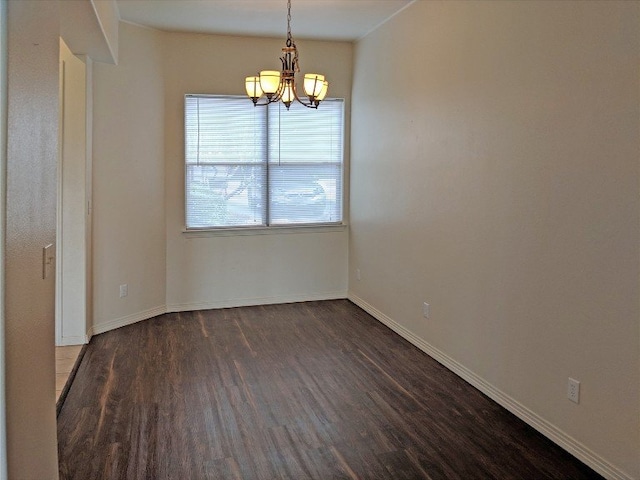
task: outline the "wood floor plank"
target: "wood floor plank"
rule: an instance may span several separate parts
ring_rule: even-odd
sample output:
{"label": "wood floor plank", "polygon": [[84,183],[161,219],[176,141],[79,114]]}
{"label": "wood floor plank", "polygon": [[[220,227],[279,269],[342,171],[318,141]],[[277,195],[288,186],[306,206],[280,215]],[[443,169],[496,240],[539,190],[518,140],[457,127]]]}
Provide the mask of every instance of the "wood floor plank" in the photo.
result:
{"label": "wood floor plank", "polygon": [[93,337],[82,360],[58,418],[60,478],[72,480],[101,479],[231,479],[236,480],[311,479],[414,479],[449,480],[498,479],[502,480],[597,479],[601,477],[350,302],[338,300],[166,314]]}

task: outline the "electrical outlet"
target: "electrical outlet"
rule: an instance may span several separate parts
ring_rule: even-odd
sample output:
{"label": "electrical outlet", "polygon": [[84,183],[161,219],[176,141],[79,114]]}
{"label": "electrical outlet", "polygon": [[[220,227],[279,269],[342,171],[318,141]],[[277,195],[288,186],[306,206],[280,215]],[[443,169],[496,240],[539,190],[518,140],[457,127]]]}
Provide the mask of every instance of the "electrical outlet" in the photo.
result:
{"label": "electrical outlet", "polygon": [[356,277],[359,282],[361,279],[361,273],[360,269],[356,269]]}
{"label": "electrical outlet", "polygon": [[430,314],[430,306],[428,303],[424,302],[423,305],[423,315],[425,318],[429,318]]}
{"label": "electrical outlet", "polygon": [[120,298],[123,298],[128,296],[128,284],[121,284],[119,288],[119,294]]}
{"label": "electrical outlet", "polygon": [[567,398],[575,403],[579,403],[580,389],[580,382],[577,380],[568,377]]}

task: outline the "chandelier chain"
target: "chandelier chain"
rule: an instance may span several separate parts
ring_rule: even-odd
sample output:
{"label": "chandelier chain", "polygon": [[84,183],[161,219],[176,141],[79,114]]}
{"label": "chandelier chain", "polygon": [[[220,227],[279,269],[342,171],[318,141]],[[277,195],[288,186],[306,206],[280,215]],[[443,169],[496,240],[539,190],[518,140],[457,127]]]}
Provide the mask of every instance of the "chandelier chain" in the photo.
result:
{"label": "chandelier chain", "polygon": [[287,35],[286,46],[291,48],[293,48],[293,61],[291,66],[294,73],[300,72],[299,61],[297,48],[291,32],[291,0],[287,0]]}
{"label": "chandelier chain", "polygon": [[293,43],[290,22],[291,24],[291,0],[288,0],[287,5],[288,12],[287,15],[287,46],[291,47],[289,46]]}

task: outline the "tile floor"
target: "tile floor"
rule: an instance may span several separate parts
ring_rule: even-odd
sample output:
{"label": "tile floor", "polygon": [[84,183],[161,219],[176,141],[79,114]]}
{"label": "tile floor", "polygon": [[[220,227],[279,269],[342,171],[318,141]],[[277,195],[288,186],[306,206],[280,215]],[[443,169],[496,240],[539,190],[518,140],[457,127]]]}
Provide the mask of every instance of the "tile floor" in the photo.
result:
{"label": "tile floor", "polygon": [[57,401],[65,385],[67,379],[74,366],[77,357],[83,346],[81,345],[63,346],[55,348],[56,364],[56,399]]}

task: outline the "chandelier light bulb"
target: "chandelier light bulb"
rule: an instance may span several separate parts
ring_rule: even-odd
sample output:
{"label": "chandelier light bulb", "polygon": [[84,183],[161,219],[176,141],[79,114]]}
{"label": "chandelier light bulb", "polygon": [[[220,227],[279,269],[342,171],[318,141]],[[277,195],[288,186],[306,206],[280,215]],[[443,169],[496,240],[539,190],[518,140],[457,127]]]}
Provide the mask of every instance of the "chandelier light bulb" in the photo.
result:
{"label": "chandelier light bulb", "polygon": [[281,74],[277,71],[270,71],[266,70],[260,72],[259,80],[260,86],[263,92],[268,96],[275,94],[278,90],[280,85],[280,78]]}
{"label": "chandelier light bulb", "polygon": [[314,72],[309,74],[305,74],[304,79],[304,86],[305,94],[309,97],[313,99],[319,96],[323,86],[324,79],[324,75],[315,74]]}
{"label": "chandelier light bulb", "polygon": [[263,91],[260,86],[260,80],[258,76],[249,76],[251,77],[246,77],[245,81],[245,85],[246,91],[248,96],[254,100],[254,104],[263,94]]}
{"label": "chandelier light bulb", "polygon": [[325,98],[328,91],[328,81],[324,80],[322,83],[322,87],[319,93],[316,97],[316,102],[320,102],[321,101]]}
{"label": "chandelier light bulb", "polygon": [[295,98],[294,92],[293,89],[293,85],[290,83],[285,84],[285,85],[283,90],[281,99],[286,106],[287,104],[287,108]]}

